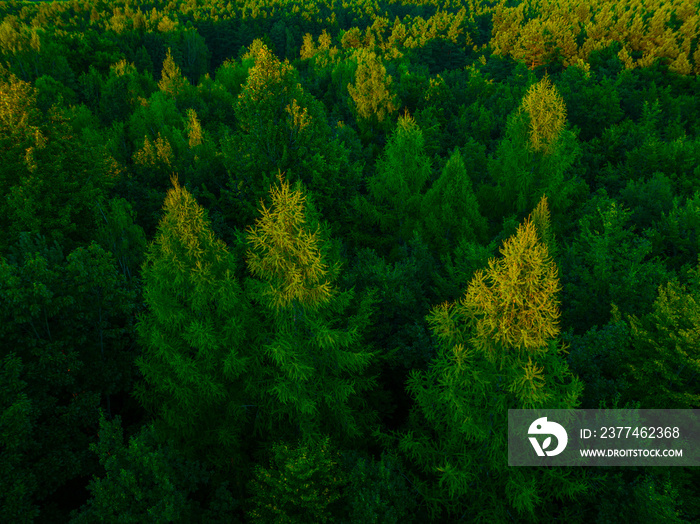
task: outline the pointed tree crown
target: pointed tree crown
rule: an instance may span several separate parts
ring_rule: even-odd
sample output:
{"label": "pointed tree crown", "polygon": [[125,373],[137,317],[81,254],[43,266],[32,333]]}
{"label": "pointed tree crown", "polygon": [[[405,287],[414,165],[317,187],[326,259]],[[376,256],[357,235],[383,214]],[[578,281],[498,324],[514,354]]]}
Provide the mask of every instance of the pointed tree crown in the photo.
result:
{"label": "pointed tree crown", "polygon": [[486,271],[477,270],[462,302],[474,322],[474,335],[471,342],[492,361],[507,348],[536,354],[547,351],[547,342],[559,335],[559,315],[557,294],[560,290],[557,267],[551,259],[547,246],[541,242],[532,217],[528,217],[519,227],[516,235],[505,241],[501,250],[502,258],[489,260],[489,267]]}
{"label": "pointed tree crown", "polygon": [[161,80],[158,84],[160,90],[174,97],[180,94],[185,90],[187,83],[173,57],[170,48],[168,48],[167,56],[163,63],[163,67],[161,75]]}
{"label": "pointed tree crown", "polygon": [[551,147],[557,140],[566,123],[566,108],[564,100],[552,84],[547,75],[543,79],[529,88],[523,100],[521,109],[527,112],[530,118],[529,129],[530,142],[535,151],[544,151],[546,155],[551,151]]}
{"label": "pointed tree crown", "polygon": [[282,173],[278,174],[279,186],[271,188],[272,206],[269,210],[261,201],[261,217],[256,222],[255,227],[248,227],[247,241],[250,247],[246,255],[248,267],[253,275],[266,281],[268,287],[264,293],[275,309],[288,307],[294,300],[313,309],[328,302],[332,294],[332,288],[328,278],[328,267],[323,261],[318,228],[312,232],[307,225],[305,206],[306,197],[298,186],[295,190],[291,190]]}

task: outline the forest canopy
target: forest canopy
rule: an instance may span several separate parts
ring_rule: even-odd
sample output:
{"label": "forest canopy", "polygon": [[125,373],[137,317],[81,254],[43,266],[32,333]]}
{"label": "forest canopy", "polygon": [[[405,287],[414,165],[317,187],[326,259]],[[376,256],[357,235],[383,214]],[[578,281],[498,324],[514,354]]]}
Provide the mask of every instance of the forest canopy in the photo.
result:
{"label": "forest canopy", "polygon": [[693,0],[385,0],[239,0],[18,1],[0,2],[0,408],[0,522],[402,523],[407,522],[692,522],[700,519],[699,476],[692,467],[516,468],[507,465],[507,409],[700,409],[700,9]]}

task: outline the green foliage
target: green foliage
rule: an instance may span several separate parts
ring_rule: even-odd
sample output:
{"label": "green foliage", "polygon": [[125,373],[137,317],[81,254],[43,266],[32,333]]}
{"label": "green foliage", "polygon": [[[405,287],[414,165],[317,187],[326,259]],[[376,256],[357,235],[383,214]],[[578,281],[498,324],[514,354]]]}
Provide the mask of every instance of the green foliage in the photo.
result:
{"label": "green foliage", "polygon": [[551,199],[551,207],[556,212],[562,212],[567,208],[573,187],[565,178],[565,173],[574,163],[579,155],[580,149],[573,133],[563,128],[561,103],[552,89],[548,89],[546,83],[542,89],[537,89],[539,83],[531,87],[532,93],[523,100],[523,107],[509,116],[505,136],[500,143],[494,157],[488,161],[488,171],[497,186],[497,192],[501,205],[501,212],[510,211],[522,213],[527,209],[531,209],[544,193]]}
{"label": "green foliage", "polygon": [[4,189],[4,197],[0,205],[0,246],[5,248],[17,241],[21,232],[35,232],[64,243],[68,251],[91,238],[89,232],[94,226],[91,204],[100,194],[106,183],[107,165],[104,158],[98,158],[88,146],[81,142],[61,115],[53,112],[47,122],[36,107],[36,91],[32,87],[13,76],[2,73],[0,81],[0,97],[4,101],[0,117],[3,123],[0,137],[7,160],[0,168],[0,181]]}
{"label": "green foliage", "polygon": [[24,455],[26,462],[38,471],[35,500],[42,501],[67,481],[90,473],[90,459],[86,449],[98,417],[97,408],[103,400],[109,409],[109,396],[129,389],[133,380],[132,361],[134,356],[129,347],[133,337],[129,319],[134,306],[135,294],[128,289],[110,254],[94,243],[85,248],[77,248],[65,258],[58,247],[48,248],[45,238],[23,234],[6,258],[0,258],[1,289],[0,294],[0,346],[18,348],[25,372],[22,379],[27,383],[25,393],[36,413],[35,423]]}
{"label": "green foliage", "polygon": [[146,380],[136,385],[136,394],[143,405],[159,414],[174,436],[180,439],[188,450],[200,450],[200,456],[216,464],[228,463],[241,443],[239,438],[246,416],[246,391],[238,383],[248,370],[249,354],[249,337],[253,335],[246,300],[235,276],[236,264],[224,243],[213,236],[206,211],[174,180],[164,205],[165,215],[161,221],[156,238],[149,246],[142,272],[147,310],[139,319],[137,329],[144,352],[135,362]]}
{"label": "green foliage", "polygon": [[679,498],[679,493],[670,480],[653,474],[640,474],[630,482],[625,482],[621,474],[611,475],[606,485],[605,495],[602,499],[594,523],[599,524],[613,524],[617,522],[637,522],[641,524],[651,524],[659,522],[677,523],[686,522],[680,516],[679,506],[682,502]]}
{"label": "green foliage", "polygon": [[618,123],[622,118],[624,114],[620,105],[620,95],[615,88],[613,81],[604,77],[599,80],[596,76],[588,74],[581,67],[573,66],[565,69],[557,83],[558,89],[566,103],[569,122],[580,129],[579,140],[588,141],[602,133],[605,128]]}
{"label": "green foliage", "polygon": [[700,253],[700,192],[696,192],[692,198],[683,199],[679,197],[673,198],[672,207],[667,213],[662,213],[658,220],[654,221],[653,228],[647,232],[652,244],[652,254],[660,257],[670,269],[677,271],[695,264]]}
{"label": "green foliage", "polygon": [[[344,279],[348,285],[357,289],[359,293],[372,292],[375,296],[377,310],[382,312],[382,316],[377,316],[368,334],[378,347],[385,348],[382,357],[393,369],[401,366],[406,369],[423,368],[432,357],[434,352],[429,337],[427,326],[423,319],[415,317],[415,311],[424,311],[428,306],[431,297],[432,278],[436,262],[427,245],[418,237],[414,237],[399,253],[398,260],[391,262],[380,256],[374,251],[366,248],[357,252]],[[401,394],[402,387],[391,391],[392,395]]]}
{"label": "green foliage", "polygon": [[[79,512],[74,512],[71,522],[76,524],[97,522],[132,523],[161,523],[195,521],[197,516],[201,516],[201,507],[190,495],[200,487],[207,484],[212,476],[200,462],[185,459],[176,450],[173,445],[160,439],[152,425],[144,426],[125,446],[120,416],[110,421],[101,414],[99,428],[99,442],[90,445],[90,449],[97,455],[104,470],[104,476],[93,476],[88,487],[92,496]],[[235,509],[230,505],[231,497],[220,491],[218,504],[225,503],[228,511]],[[229,522],[235,522],[232,515],[228,513]],[[220,507],[217,522],[223,517]]]}
{"label": "green foliage", "polygon": [[138,106],[141,98],[148,98],[156,87],[151,77],[140,74],[134,65],[123,60],[110,67],[110,73],[100,91],[99,104],[99,114],[104,124],[109,124],[113,121],[125,121]]}
{"label": "green foliage", "polygon": [[[486,2],[346,2],[208,1],[86,3],[9,1],[0,8],[0,423],[0,521],[66,522],[82,493],[81,480],[95,474],[91,500],[75,519],[93,522],[232,522],[257,505],[237,506],[246,495],[269,502],[274,493],[244,493],[260,457],[281,441],[315,450],[328,434],[345,460],[335,503],[312,506],[334,522],[609,522],[691,521],[700,515],[699,479],[693,468],[612,471],[603,484],[587,472],[506,467],[503,429],[507,407],[631,405],[697,407],[697,323],[700,151],[698,18],[692,0],[647,6],[628,20],[626,42],[618,42],[625,20],[605,5],[582,7]],[[99,424],[99,409],[122,418],[132,441],[123,444],[113,423],[104,421],[100,452],[88,452]],[[269,190],[279,172],[290,182],[269,201]],[[289,514],[314,523],[313,511],[300,516],[290,503]],[[140,399],[156,416],[146,426]],[[291,497],[279,475],[274,489]],[[392,441],[381,428],[404,432]],[[561,353],[569,343],[568,370]]]}
{"label": "green foliage", "polygon": [[562,262],[566,278],[564,284],[564,325],[573,327],[577,334],[581,334],[594,325],[603,326],[610,318],[610,304],[614,301],[622,313],[644,314],[651,306],[657,285],[669,281],[670,275],[661,262],[647,259],[652,250],[650,241],[627,228],[631,213],[603,193],[590,200],[579,223],[581,234],[570,247]]}
{"label": "green foliage", "polygon": [[651,226],[653,222],[659,219],[671,210],[673,199],[673,183],[664,173],[657,172],[647,179],[637,179],[628,181],[627,185],[620,193],[621,200],[632,213],[630,219],[637,231],[643,231]]}
{"label": "green foliage", "polygon": [[624,398],[638,400],[645,409],[691,409],[700,407],[700,398],[695,381],[700,369],[700,355],[698,351],[700,336],[697,331],[697,326],[700,321],[700,284],[697,267],[689,288],[674,281],[660,287],[651,312],[641,318],[635,315],[628,317],[633,347],[627,358],[625,369],[629,385]]}
{"label": "green foliage", "polygon": [[123,275],[128,279],[135,278],[140,267],[146,248],[146,239],[143,230],[139,225],[134,223],[135,215],[130,204],[122,198],[113,198],[106,203],[97,202],[95,206],[97,217],[98,228],[96,239],[104,249],[110,251],[116,260]]}
{"label": "green foliage", "polygon": [[6,522],[31,523],[39,514],[39,509],[31,502],[37,485],[35,474],[22,458],[32,443],[32,432],[36,415],[31,401],[25,391],[27,383],[20,378],[22,371],[22,359],[14,353],[3,354],[0,363],[0,494],[0,519]]}
{"label": "green foliage", "polygon": [[216,71],[215,79],[229,91],[233,96],[238,97],[244,84],[245,84],[250,70],[255,64],[255,59],[251,56],[246,56],[241,61],[233,60],[226,60]]}
{"label": "green foliage", "polygon": [[698,151],[698,137],[687,137],[684,131],[681,136],[671,137],[667,140],[663,140],[663,131],[661,125],[663,114],[657,99],[653,104],[645,102],[641,119],[634,133],[638,141],[634,148],[627,148],[625,167],[628,178],[636,178],[646,175],[652,175],[656,172],[661,172],[667,175],[674,183],[674,188],[679,195],[688,196],[696,190],[692,181],[700,172],[700,155]]}
{"label": "green foliage", "polygon": [[379,461],[372,458],[366,458],[356,453],[349,453],[344,456],[348,475],[348,482],[345,492],[346,502],[349,508],[348,518],[340,520],[349,524],[392,524],[407,523],[419,521],[415,513],[418,505],[414,493],[410,490],[407,482],[402,472],[402,466],[397,458],[389,454],[382,454]]}
{"label": "green foliage", "polygon": [[374,413],[368,410],[360,413],[361,394],[374,386],[374,379],[367,370],[375,356],[364,340],[363,333],[370,321],[373,299],[370,294],[362,297],[355,313],[343,317],[354,296],[354,291],[341,291],[333,284],[339,272],[338,254],[332,252],[327,226],[322,228],[314,206],[309,204],[300,185],[290,192],[289,185],[279,174],[280,187],[271,188],[273,204],[269,211],[264,205],[260,213],[264,216],[247,233],[246,240],[250,248],[246,256],[250,272],[259,278],[249,280],[246,286],[266,319],[266,335],[258,361],[263,374],[261,409],[268,431],[275,427],[282,431],[288,424],[305,439],[316,437],[323,431],[339,439],[358,437],[374,423]]}
{"label": "green foliage", "polygon": [[161,91],[156,91],[143,103],[136,108],[129,118],[128,125],[128,137],[134,148],[142,145],[145,136],[154,141],[160,132],[167,137],[171,136],[169,130],[183,127],[184,119],[177,107],[176,102]]}
{"label": "green foliage", "polygon": [[179,39],[180,62],[183,74],[189,79],[190,83],[195,84],[200,77],[209,71],[209,62],[211,54],[204,39],[195,28],[190,25],[187,29],[178,33]]}
{"label": "green foliage", "polygon": [[311,522],[320,524],[337,521],[341,504],[342,489],[347,483],[346,475],[342,467],[340,454],[330,443],[330,439],[327,437],[318,441],[296,446],[282,443],[272,445],[269,467],[256,466],[254,479],[250,483],[251,498],[250,503],[251,509],[247,512],[250,523],[303,524]]}
{"label": "green foliage", "polygon": [[433,519],[469,514],[477,522],[499,522],[508,520],[512,508],[524,522],[546,517],[550,501],[575,497],[591,488],[584,474],[574,476],[554,468],[546,470],[507,467],[507,410],[537,407],[575,408],[584,385],[570,372],[557,347],[558,287],[557,271],[529,218],[503,246],[501,260],[490,259],[487,272],[477,271],[460,303],[445,303],[433,309],[427,318],[438,342],[438,354],[426,372],[412,371],[407,386],[416,400],[409,431],[400,438],[399,447],[424,474],[426,480],[416,481],[433,510]]}
{"label": "green foliage", "polygon": [[496,252],[497,244],[492,241],[486,246],[462,239],[452,252],[448,252],[442,257],[443,271],[435,274],[436,294],[440,299],[451,301],[458,299],[468,285],[477,270],[487,265],[488,261]]}
{"label": "green foliage", "polygon": [[[420,221],[421,204],[424,197],[424,189],[431,176],[431,163],[424,151],[423,133],[410,115],[400,116],[397,127],[392,134],[378,163],[376,173],[368,180],[369,200],[362,196],[355,198],[355,206],[365,223],[378,224],[384,237],[377,247],[388,246],[381,251],[388,254],[392,247],[391,259],[395,260],[397,248],[405,243],[413,237],[413,232],[419,227]],[[365,244],[369,241],[359,233],[358,237]]]}
{"label": "green foliage", "polygon": [[455,149],[439,177],[427,192],[421,203],[421,214],[423,218],[424,236],[438,255],[451,251],[460,242],[464,240],[471,242],[481,242],[486,238],[487,226],[485,219],[479,212],[479,206],[472,188],[472,182],[466,170],[465,165],[459,150]]}
{"label": "green foliage", "polygon": [[221,146],[224,165],[229,174],[228,188],[222,192],[233,222],[240,227],[252,222],[256,214],[255,205],[264,197],[277,172],[282,171],[291,179],[302,180],[319,198],[319,205],[324,213],[339,213],[342,222],[347,204],[347,191],[359,185],[357,169],[347,161],[347,152],[340,143],[332,138],[323,106],[306,92],[299,83],[298,74],[288,61],[280,62],[260,40],[255,40],[242,58],[245,68],[249,60],[254,60],[235,106],[237,125],[234,133],[223,137]]}
{"label": "green foliage", "polygon": [[621,372],[632,349],[629,326],[624,322],[611,321],[601,327],[594,326],[582,335],[575,335],[568,333],[562,336],[569,347],[569,353],[568,362],[571,369],[583,382],[585,386],[581,402],[581,409],[598,409],[603,403],[610,405],[615,401],[620,399],[627,390],[629,385]]}
{"label": "green foliage", "polygon": [[64,104],[71,105],[75,103],[76,99],[76,95],[71,89],[66,87],[60,82],[48,75],[44,75],[36,80],[35,85],[37,92],[37,106],[43,113],[48,113],[49,108],[53,105],[60,107]]}

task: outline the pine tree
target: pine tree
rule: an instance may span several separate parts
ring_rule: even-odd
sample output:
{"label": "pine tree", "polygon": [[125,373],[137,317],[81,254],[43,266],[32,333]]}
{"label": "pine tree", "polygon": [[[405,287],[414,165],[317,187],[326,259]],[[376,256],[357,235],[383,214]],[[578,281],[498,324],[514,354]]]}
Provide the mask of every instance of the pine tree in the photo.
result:
{"label": "pine tree", "polygon": [[584,385],[569,371],[558,344],[558,283],[557,270],[530,216],[518,229],[517,233],[503,244],[501,259],[490,259],[488,269],[477,271],[461,301],[436,306],[427,318],[438,343],[438,355],[426,372],[413,371],[407,385],[417,403],[411,415],[411,430],[400,439],[399,446],[427,476],[428,482],[415,479],[436,513],[443,509],[450,515],[469,514],[475,522],[501,522],[513,520],[516,512],[525,522],[547,517],[547,502],[585,492],[589,488],[585,477],[556,469],[508,468],[507,463],[507,410],[534,408],[568,409],[576,407]]}
{"label": "pine tree", "polygon": [[144,351],[136,362],[146,382],[137,384],[136,394],[142,404],[162,417],[161,423],[188,449],[218,465],[232,460],[240,442],[238,437],[243,429],[249,404],[246,400],[246,389],[240,385],[248,371],[249,334],[256,332],[251,326],[246,300],[235,276],[236,264],[224,243],[214,237],[206,210],[199,206],[192,196],[173,179],[174,188],[168,191],[164,206],[165,215],[162,219],[155,239],[149,246],[142,273],[147,310],[139,319],[137,329]]}
{"label": "pine tree", "polygon": [[373,386],[374,380],[365,373],[375,357],[360,338],[371,314],[371,299],[363,299],[356,314],[342,316],[354,296],[352,291],[340,291],[332,284],[340,269],[338,262],[327,264],[326,259],[331,257],[327,226],[321,228],[313,203],[308,200],[299,182],[292,191],[283,176],[278,174],[279,186],[271,189],[272,207],[261,206],[261,216],[247,232],[247,262],[250,272],[255,278],[249,282],[249,289],[256,302],[262,306],[267,323],[263,353],[257,356],[263,360],[264,386],[261,412],[271,428],[285,423],[291,426],[293,436],[312,437],[325,433],[343,438],[357,436],[373,419],[373,414],[359,413],[360,394]]}

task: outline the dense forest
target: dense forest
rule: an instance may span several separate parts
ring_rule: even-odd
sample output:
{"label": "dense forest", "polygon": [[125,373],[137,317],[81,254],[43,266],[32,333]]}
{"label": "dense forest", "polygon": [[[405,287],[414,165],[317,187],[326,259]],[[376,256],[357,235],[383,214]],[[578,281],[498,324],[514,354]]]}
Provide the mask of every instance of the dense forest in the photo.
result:
{"label": "dense forest", "polygon": [[508,467],[506,410],[537,408],[700,408],[700,9],[694,0],[232,0],[82,0],[41,2],[15,1],[0,3],[0,523],[301,523],[389,524],[414,522],[667,523],[700,521],[700,473],[692,467]]}

